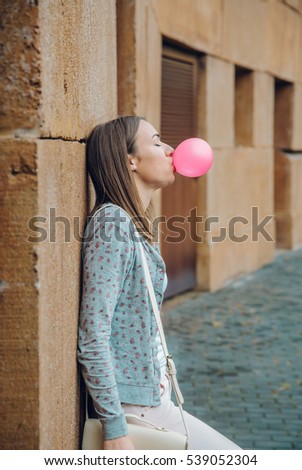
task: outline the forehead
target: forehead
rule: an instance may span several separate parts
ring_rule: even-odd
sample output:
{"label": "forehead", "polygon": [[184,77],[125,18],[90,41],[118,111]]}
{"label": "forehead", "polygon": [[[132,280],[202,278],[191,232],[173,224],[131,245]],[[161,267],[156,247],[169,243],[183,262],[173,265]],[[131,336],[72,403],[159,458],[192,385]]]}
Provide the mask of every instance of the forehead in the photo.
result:
{"label": "forehead", "polygon": [[139,124],[137,135],[137,140],[139,140],[142,138],[152,138],[153,135],[158,133],[154,127],[148,122],[143,120],[141,120]]}

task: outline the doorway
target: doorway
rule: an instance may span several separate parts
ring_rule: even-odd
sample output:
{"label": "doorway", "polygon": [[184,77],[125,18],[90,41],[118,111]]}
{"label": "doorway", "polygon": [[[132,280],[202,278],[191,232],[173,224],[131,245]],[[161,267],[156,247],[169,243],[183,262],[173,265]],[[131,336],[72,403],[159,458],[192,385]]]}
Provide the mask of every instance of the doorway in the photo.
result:
{"label": "doorway", "polygon": [[[166,264],[169,282],[165,295],[165,299],[195,288],[196,282],[196,246],[191,236],[190,225],[188,218],[197,205],[197,178],[188,178],[175,173],[176,178],[174,184],[162,189],[161,213],[165,218],[165,222],[161,228],[161,252]],[[162,67],[161,123],[161,139],[175,148],[182,141],[188,138],[196,136],[197,126],[197,102],[198,58],[193,54],[184,52],[168,46],[163,48]]]}

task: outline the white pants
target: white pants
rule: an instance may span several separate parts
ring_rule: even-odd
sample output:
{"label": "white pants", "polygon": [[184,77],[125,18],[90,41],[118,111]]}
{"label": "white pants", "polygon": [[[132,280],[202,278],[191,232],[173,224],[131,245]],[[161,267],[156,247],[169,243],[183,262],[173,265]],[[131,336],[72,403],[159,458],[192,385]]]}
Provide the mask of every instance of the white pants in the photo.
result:
{"label": "white pants", "polygon": [[[179,408],[175,406],[171,398],[171,383],[166,374],[161,386],[162,390],[161,397],[161,405],[154,407],[146,407],[138,405],[122,404],[125,413],[129,413],[134,414],[156,425],[166,427],[167,429],[185,434],[184,427]],[[206,424],[195,417],[184,411],[185,422],[188,429],[188,449],[193,450],[232,450],[241,449],[237,445]],[[138,420],[136,424],[140,424]]]}

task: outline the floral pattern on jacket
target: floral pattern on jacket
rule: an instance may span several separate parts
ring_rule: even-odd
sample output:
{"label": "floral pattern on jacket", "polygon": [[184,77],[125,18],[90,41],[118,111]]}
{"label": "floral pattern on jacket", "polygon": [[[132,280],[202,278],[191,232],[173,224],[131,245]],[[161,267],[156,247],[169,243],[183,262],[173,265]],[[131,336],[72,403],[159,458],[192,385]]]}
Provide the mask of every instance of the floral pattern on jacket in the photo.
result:
{"label": "floral pattern on jacket", "polygon": [[[78,356],[86,386],[92,398],[96,413],[103,424],[105,438],[110,439],[127,435],[128,431],[121,402],[151,406],[160,405],[160,368],[157,356],[156,336],[157,328],[151,305],[143,271],[140,250],[133,230],[134,226],[128,214],[116,205],[110,204],[100,210],[89,222],[86,227],[82,253],[83,265],[83,286],[80,313],[78,347]],[[163,298],[163,282],[165,274],[165,265],[159,251],[158,245],[153,246],[142,240],[159,308]]]}

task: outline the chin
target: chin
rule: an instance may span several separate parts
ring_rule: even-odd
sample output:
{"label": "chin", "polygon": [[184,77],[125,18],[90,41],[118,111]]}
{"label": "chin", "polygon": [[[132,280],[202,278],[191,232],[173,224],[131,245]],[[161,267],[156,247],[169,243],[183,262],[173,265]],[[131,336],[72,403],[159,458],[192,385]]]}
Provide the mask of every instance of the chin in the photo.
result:
{"label": "chin", "polygon": [[173,184],[175,180],[175,175],[173,174],[171,179],[171,183],[169,184]]}
{"label": "chin", "polygon": [[165,183],[162,187],[165,187],[170,185],[174,183],[175,179],[175,177],[173,173],[172,176],[171,174]]}
{"label": "chin", "polygon": [[157,184],[155,190],[163,188],[168,186],[174,183],[175,179],[175,175],[173,174],[168,176],[165,181],[161,181],[161,182]]}

